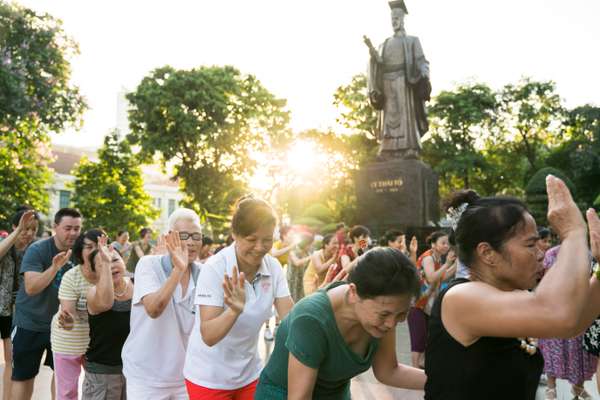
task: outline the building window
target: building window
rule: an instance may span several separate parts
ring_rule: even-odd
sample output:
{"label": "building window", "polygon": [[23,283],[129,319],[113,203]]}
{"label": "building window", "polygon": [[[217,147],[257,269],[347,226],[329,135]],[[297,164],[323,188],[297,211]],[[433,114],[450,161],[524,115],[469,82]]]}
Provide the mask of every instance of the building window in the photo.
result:
{"label": "building window", "polygon": [[154,205],[157,209],[162,210],[162,199],[160,198],[154,198]]}
{"label": "building window", "polygon": [[61,190],[59,192],[59,208],[65,208],[70,206],[70,203],[71,191]]}
{"label": "building window", "polygon": [[169,199],[168,202],[168,215],[170,216],[175,210],[177,206],[176,201],[175,199]]}

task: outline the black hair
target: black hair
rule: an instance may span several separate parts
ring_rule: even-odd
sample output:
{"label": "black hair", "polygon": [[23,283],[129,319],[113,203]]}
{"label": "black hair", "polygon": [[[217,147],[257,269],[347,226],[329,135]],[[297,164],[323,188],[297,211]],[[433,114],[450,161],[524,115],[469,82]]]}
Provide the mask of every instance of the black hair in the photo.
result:
{"label": "black hair", "polygon": [[142,228],[139,233],[140,237],[140,239],[143,239],[146,235],[146,234],[150,232],[151,234],[152,230],[151,229],[146,227],[147,228]]}
{"label": "black hair", "polygon": [[344,228],[346,227],[344,223],[342,222],[343,223],[338,223],[335,227],[335,231],[340,230],[338,229]]}
{"label": "black hair", "polygon": [[128,231],[126,230],[119,230],[117,233],[117,238],[121,236],[124,233],[128,233]]}
{"label": "black hair", "polygon": [[262,199],[254,198],[250,196],[244,196],[236,203],[235,211],[232,218],[231,225],[233,233],[244,237],[251,235],[262,227],[271,225],[274,227],[277,223],[277,217],[271,205]]}
{"label": "black hair", "polygon": [[551,232],[549,228],[545,227],[538,227],[538,233],[539,239],[545,239],[551,236]]}
{"label": "black hair", "polygon": [[99,251],[98,249],[95,249],[89,254],[88,259],[90,266],[91,270],[94,272],[96,271],[95,266],[95,258]]}
{"label": "black hair", "polygon": [[82,264],[84,261],[82,256],[83,248],[85,243],[84,240],[87,239],[92,241],[97,244],[99,237],[107,234],[102,230],[98,228],[94,229],[90,229],[80,235],[76,240],[72,248],[72,253],[74,258],[77,263]]}
{"label": "black hair", "polygon": [[370,299],[380,296],[388,296],[409,294],[411,297],[415,297],[419,294],[420,287],[418,275],[416,269],[409,258],[396,249],[385,247],[379,247],[369,251],[359,258],[355,268],[349,273],[348,282],[356,284],[357,294],[364,299]]}
{"label": "black hair", "polygon": [[464,204],[468,205],[461,215],[455,230],[455,238],[459,258],[466,266],[470,266],[474,260],[475,251],[479,243],[486,242],[496,251],[500,251],[502,246],[514,233],[517,229],[525,223],[525,213],[529,211],[523,202],[513,197],[487,197],[481,198],[474,190],[462,190],[455,193],[447,203],[447,207],[457,209]]}
{"label": "black hair", "polygon": [[211,245],[215,242],[211,238],[207,236],[203,236],[202,240],[202,244],[203,246],[207,245]]}
{"label": "black hair", "polygon": [[54,224],[59,225],[62,219],[62,218],[67,216],[73,218],[82,218],[82,215],[79,210],[78,210],[74,208],[62,208],[55,214],[54,219]]}
{"label": "black hair", "polygon": [[351,229],[348,236],[349,236],[350,241],[353,242],[355,237],[356,238],[357,238],[364,235],[369,236],[370,236],[370,231],[367,227],[360,225],[356,225],[351,228]]}
{"label": "black hair", "polygon": [[380,244],[383,246],[388,246],[388,243],[391,242],[395,241],[397,237],[404,235],[404,232],[401,231],[397,229],[391,229],[387,231],[386,231]]}
{"label": "black hair", "polygon": [[436,231],[432,233],[426,238],[426,242],[428,246],[430,246],[437,242],[438,239],[445,236],[449,236],[449,233],[442,231]]}
{"label": "black hair", "polygon": [[336,235],[334,234],[328,234],[324,236],[322,240],[322,246],[323,248],[329,244],[334,237],[336,237]]}
{"label": "black hair", "polygon": [[[27,205],[22,205],[17,208],[15,213],[11,218],[11,222],[13,227],[17,227],[23,215],[26,211],[33,210],[33,208]],[[40,219],[38,212],[34,212],[34,218],[39,221]]]}

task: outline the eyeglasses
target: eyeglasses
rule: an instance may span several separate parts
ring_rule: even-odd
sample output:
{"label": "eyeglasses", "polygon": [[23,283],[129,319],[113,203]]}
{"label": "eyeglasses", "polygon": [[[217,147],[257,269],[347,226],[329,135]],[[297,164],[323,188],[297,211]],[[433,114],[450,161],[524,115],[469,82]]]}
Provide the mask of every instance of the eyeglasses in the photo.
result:
{"label": "eyeglasses", "polygon": [[194,241],[202,241],[203,235],[200,233],[193,233],[183,232],[179,232],[180,241],[181,240],[187,240],[191,237]]}

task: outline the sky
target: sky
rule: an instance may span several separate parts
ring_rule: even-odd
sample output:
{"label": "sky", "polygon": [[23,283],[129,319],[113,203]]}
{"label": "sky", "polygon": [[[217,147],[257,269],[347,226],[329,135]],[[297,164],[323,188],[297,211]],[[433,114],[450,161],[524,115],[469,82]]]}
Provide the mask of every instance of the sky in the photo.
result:
{"label": "sky", "polygon": [[[63,21],[63,29],[79,43],[81,53],[72,59],[72,82],[80,88],[90,107],[84,115],[84,126],[79,132],[67,131],[52,136],[55,143],[80,147],[98,147],[106,133],[116,126],[118,92],[134,90],[144,76],[154,69],[168,64],[176,68],[187,69],[202,65],[233,65],[242,72],[257,76],[266,88],[278,97],[287,99],[293,130],[335,127],[338,112],[332,104],[335,88],[350,82],[352,75],[366,71],[368,52],[361,35],[368,35],[376,45],[392,34],[387,0],[187,0],[154,1],[122,0],[21,0],[17,2],[39,12],[46,12]],[[452,89],[456,84],[474,80],[485,82],[496,89],[527,76],[537,80],[554,80],[566,106],[573,107],[589,103],[600,105],[600,2],[592,0],[510,0],[500,1],[452,0],[405,0],[409,11],[405,25],[408,34],[418,36],[430,65],[433,92]]]}

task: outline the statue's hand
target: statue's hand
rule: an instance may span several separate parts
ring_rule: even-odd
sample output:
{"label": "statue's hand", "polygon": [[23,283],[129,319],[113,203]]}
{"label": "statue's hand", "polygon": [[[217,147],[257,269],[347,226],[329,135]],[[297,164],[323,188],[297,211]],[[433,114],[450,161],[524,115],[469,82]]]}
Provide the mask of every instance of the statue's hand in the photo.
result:
{"label": "statue's hand", "polygon": [[371,104],[375,109],[379,110],[383,109],[384,103],[384,98],[383,94],[379,91],[378,90],[374,90],[369,93],[369,99]]}

